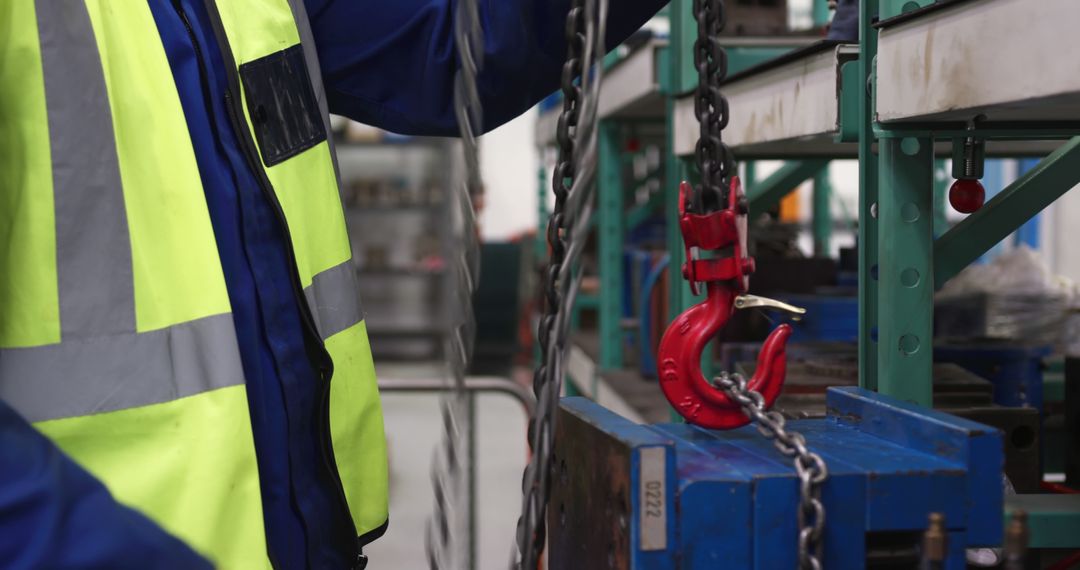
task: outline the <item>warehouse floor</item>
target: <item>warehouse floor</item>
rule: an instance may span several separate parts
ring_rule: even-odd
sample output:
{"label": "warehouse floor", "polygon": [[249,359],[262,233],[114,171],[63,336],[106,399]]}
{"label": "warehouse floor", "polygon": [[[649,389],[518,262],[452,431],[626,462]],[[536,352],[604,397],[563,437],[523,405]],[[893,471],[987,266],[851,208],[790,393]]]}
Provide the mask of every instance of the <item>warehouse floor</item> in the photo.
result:
{"label": "warehouse floor", "polygon": [[[434,448],[441,436],[438,394],[403,394],[383,393],[383,400],[386,428],[390,451],[390,524],[386,535],[365,550],[371,560],[369,568],[402,570],[427,568],[424,545],[425,526],[432,511],[433,499],[430,474],[430,466]],[[478,570],[507,568],[521,499],[521,475],[527,456],[525,441],[526,421],[524,412],[518,403],[506,395],[479,395],[477,400],[478,496]],[[434,371],[426,366],[387,365],[378,365],[380,379],[430,377]]]}

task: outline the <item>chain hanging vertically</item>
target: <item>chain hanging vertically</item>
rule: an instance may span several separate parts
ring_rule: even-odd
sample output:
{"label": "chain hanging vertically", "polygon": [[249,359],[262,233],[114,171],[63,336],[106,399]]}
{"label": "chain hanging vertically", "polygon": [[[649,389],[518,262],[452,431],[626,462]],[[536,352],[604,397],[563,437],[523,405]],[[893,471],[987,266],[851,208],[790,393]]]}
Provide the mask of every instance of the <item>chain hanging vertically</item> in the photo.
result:
{"label": "chain hanging vertically", "polygon": [[693,14],[697,24],[697,38],[694,44],[694,64],[698,74],[698,83],[694,98],[694,109],[700,131],[695,153],[702,182],[690,196],[689,212],[702,213],[723,208],[727,204],[728,178],[732,175],[733,163],[731,152],[721,139],[721,130],[727,126],[729,115],[728,102],[721,92],[720,86],[727,73],[727,55],[720,42],[720,34],[725,24],[725,11],[723,0],[693,0]]}
{"label": "chain hanging vertically", "polygon": [[472,540],[466,518],[472,500],[468,477],[472,422],[465,385],[465,377],[472,354],[476,326],[472,300],[479,274],[479,245],[472,199],[483,191],[479,162],[478,136],[482,131],[482,107],[477,84],[477,76],[482,65],[483,47],[483,32],[480,22],[477,0],[459,0],[456,5],[454,34],[459,56],[459,69],[455,76],[454,103],[463,153],[464,170],[462,184],[454,184],[449,207],[449,233],[453,237],[447,245],[453,292],[452,301],[446,309],[449,328],[444,351],[450,384],[441,402],[443,437],[433,461],[432,480],[435,502],[433,515],[428,524],[426,544],[428,562],[431,569],[459,570],[472,565],[470,544]]}
{"label": "chain hanging vertically", "polygon": [[[700,131],[695,152],[702,183],[692,191],[685,206],[688,211],[700,214],[718,211],[729,206],[730,179],[735,174],[732,154],[723,141],[721,134],[729,119],[729,105],[721,90],[721,85],[727,73],[727,56],[719,38],[725,24],[724,0],[693,0],[693,15],[696,21],[698,36],[694,45],[694,62],[698,77],[694,108]],[[802,435],[785,429],[785,420],[779,412],[767,411],[763,395],[748,388],[746,379],[739,375],[722,372],[713,383],[732,399],[755,424],[763,435],[774,440],[775,447],[784,455],[793,458],[799,481],[800,500],[797,512],[799,569],[817,570],[821,568],[821,542],[825,521],[825,510],[820,498],[821,487],[827,477],[827,468],[821,457],[809,451]]]}
{"label": "chain hanging vertically", "polygon": [[544,309],[537,333],[541,351],[540,362],[534,375],[533,388],[537,398],[537,411],[530,424],[528,435],[533,455],[523,475],[523,503],[517,530],[515,551],[511,566],[520,570],[533,570],[537,568],[546,540],[545,520],[550,488],[550,466],[558,402],[564,375],[564,363],[571,313],[581,276],[577,262],[584,247],[592,214],[597,152],[597,111],[599,88],[602,78],[607,0],[572,0],[566,23],[567,53],[561,76],[563,107],[558,120],[556,136],[559,152],[552,179],[555,203],[548,220],[546,236],[550,250],[549,262],[543,273]]}

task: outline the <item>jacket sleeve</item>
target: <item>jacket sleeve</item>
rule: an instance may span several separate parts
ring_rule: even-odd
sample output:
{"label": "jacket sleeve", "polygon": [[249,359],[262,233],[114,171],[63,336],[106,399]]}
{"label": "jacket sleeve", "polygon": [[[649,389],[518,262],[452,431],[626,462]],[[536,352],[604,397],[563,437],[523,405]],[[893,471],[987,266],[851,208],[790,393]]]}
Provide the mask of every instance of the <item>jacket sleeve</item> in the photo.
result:
{"label": "jacket sleeve", "polygon": [[141,514],[116,502],[102,484],[63,453],[8,406],[0,400],[0,568],[18,569],[45,568],[103,568],[120,569],[153,568],[181,570],[211,568],[210,564],[179,540],[167,533]]}
{"label": "jacket sleeve", "polygon": [[[306,0],[331,112],[398,133],[418,135],[453,135],[457,132],[453,109],[453,78],[458,66],[453,31],[454,0]],[[485,36],[484,67],[478,81],[484,109],[484,130],[491,130],[531,108],[538,101],[557,89],[565,51],[564,24],[570,0],[479,0]],[[606,42],[610,48],[617,46],[651,17],[669,0],[611,0]]]}

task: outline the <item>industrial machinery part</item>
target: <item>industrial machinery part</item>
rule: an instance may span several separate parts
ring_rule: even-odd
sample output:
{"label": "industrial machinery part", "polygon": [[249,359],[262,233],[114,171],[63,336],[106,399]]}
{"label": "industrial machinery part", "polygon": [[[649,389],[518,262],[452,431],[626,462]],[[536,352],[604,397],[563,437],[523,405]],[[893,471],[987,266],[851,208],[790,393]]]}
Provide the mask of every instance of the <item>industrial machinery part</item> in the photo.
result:
{"label": "industrial machinery part", "polygon": [[[725,429],[743,425],[750,420],[737,404],[703,377],[700,365],[703,350],[729,320],[739,294],[747,292],[749,275],[754,271],[754,262],[747,252],[747,224],[748,208],[738,177],[734,175],[733,157],[722,139],[722,131],[729,119],[730,109],[720,87],[727,73],[727,55],[718,38],[726,23],[724,0],[694,0],[692,7],[698,31],[693,50],[698,83],[694,96],[694,112],[699,128],[695,154],[702,182],[697,186],[682,181],[678,197],[679,225],[684,242],[685,260],[681,272],[695,295],[700,283],[705,283],[706,299],[682,313],[667,329],[661,340],[657,356],[660,383],[665,395],[676,411],[691,423],[707,427]],[[767,408],[779,394],[784,374],[784,348],[791,329],[783,324],[769,336],[760,355],[758,370],[748,383],[748,389],[762,394]],[[724,257],[704,258],[708,251]]]}
{"label": "industrial machinery part", "polygon": [[[677,412],[692,423],[710,428],[727,429],[744,425],[750,421],[738,405],[703,377],[700,364],[704,348],[725,325],[736,308],[755,306],[771,306],[800,315],[801,310],[781,303],[753,297],[739,297],[746,291],[748,274],[753,271],[753,260],[745,255],[746,211],[740,211],[741,188],[735,176],[726,195],[727,208],[707,213],[691,213],[686,210],[696,200],[687,196],[693,191],[689,184],[683,183],[680,202],[680,222],[687,252],[683,273],[695,293],[699,282],[706,283],[706,299],[690,308],[675,319],[662,337],[658,352],[658,376],[662,390]],[[785,372],[785,344],[792,331],[788,325],[781,325],[768,336],[758,357],[758,367],[747,387],[763,395],[766,407],[770,407],[780,392]],[[732,255],[717,259],[693,259],[692,250],[709,251],[729,250]]]}
{"label": "industrial machinery part", "polygon": [[[933,408],[995,428],[1003,432],[1004,473],[1019,493],[1037,493],[1042,479],[1040,464],[1040,411],[1031,407],[1008,407],[995,404],[996,385],[955,363],[939,362],[933,365]],[[788,371],[783,390],[774,407],[787,417],[800,418],[824,417],[826,413],[826,389],[830,386],[853,386],[858,384],[858,364],[855,359],[855,349],[847,344],[793,344],[788,355]],[[1025,351],[1000,346],[1000,350],[967,348],[963,354],[976,356],[992,364],[1002,362],[1002,356],[1024,355]],[[737,353],[741,346],[750,352],[732,358],[752,363],[757,346],[750,344],[741,345],[732,343],[723,347],[730,353]],[[741,363],[733,368],[745,374],[753,371]]]}
{"label": "industrial machinery part", "polygon": [[[736,308],[767,306],[800,315],[806,311],[779,302],[746,295],[755,261],[748,255],[747,235],[749,207],[734,169],[733,157],[720,136],[730,116],[728,104],[720,89],[727,72],[727,57],[718,37],[725,24],[724,0],[694,0],[693,8],[698,30],[694,48],[694,64],[699,76],[693,109],[700,129],[695,152],[702,184],[695,186],[682,182],[678,199],[679,223],[685,250],[683,275],[696,295],[699,283],[705,283],[706,299],[679,315],[664,333],[658,351],[658,376],[662,390],[674,409],[691,424],[709,428],[732,429],[753,420],[763,435],[773,441],[783,455],[793,460],[800,483],[796,510],[798,569],[819,570],[826,512],[819,495],[829,473],[822,458],[808,449],[803,435],[787,429],[782,415],[767,411],[780,393],[785,373],[785,347],[792,328],[784,323],[768,336],[759,355],[757,369],[748,381],[737,375],[722,374],[714,384],[705,380],[700,367],[704,347],[717,336]],[[717,257],[704,257],[710,252]]]}
{"label": "industrial machinery part", "polygon": [[1026,560],[1030,536],[1027,524],[1027,513],[1022,510],[1016,510],[1011,513],[1011,518],[1005,534],[1005,545],[1004,549],[1005,561],[1004,570],[1026,570]]}
{"label": "industrial machinery part", "polygon": [[983,177],[985,150],[985,140],[976,137],[975,132],[976,121],[986,118],[980,115],[968,123],[969,136],[953,141],[953,177],[957,179],[949,189],[949,202],[956,211],[967,214],[973,213],[982,207],[985,202],[985,190],[979,179]]}
{"label": "industrial machinery part", "polygon": [[[796,503],[801,483],[789,460],[749,426],[720,433],[686,424],[638,425],[584,399],[570,398],[562,402],[555,443],[551,508],[548,515],[550,534],[549,567],[564,569],[769,569],[797,567],[797,523],[790,507]],[[1001,490],[1002,434],[989,427],[854,387],[829,389],[827,418],[788,422],[829,465],[830,475],[820,494],[830,519],[823,540],[822,566],[829,568],[917,567],[930,512],[944,516],[946,540],[943,569],[964,569],[966,548],[1000,545],[1003,537],[1003,500]]]}

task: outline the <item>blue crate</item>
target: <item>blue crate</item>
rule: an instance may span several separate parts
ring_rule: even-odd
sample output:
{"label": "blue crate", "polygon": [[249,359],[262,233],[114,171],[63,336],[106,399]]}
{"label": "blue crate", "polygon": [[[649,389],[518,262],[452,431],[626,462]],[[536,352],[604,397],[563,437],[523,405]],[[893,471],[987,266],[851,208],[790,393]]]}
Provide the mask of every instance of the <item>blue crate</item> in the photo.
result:
{"label": "blue crate", "polygon": [[[729,431],[712,431],[685,424],[637,425],[583,398],[563,399],[557,433],[548,526],[551,568],[589,568],[612,567],[655,570],[768,569],[796,567],[797,545],[796,513],[798,481],[790,461],[751,426]],[[823,563],[826,568],[865,568],[867,537],[876,533],[907,532],[914,545],[931,512],[944,513],[949,536],[948,570],[965,569],[964,548],[1001,544],[1003,523],[1002,473],[1003,457],[1001,434],[993,428],[853,387],[829,389],[827,418],[789,422],[790,427],[804,434],[809,447],[823,457],[831,471],[822,493],[827,522],[823,542]]]}

